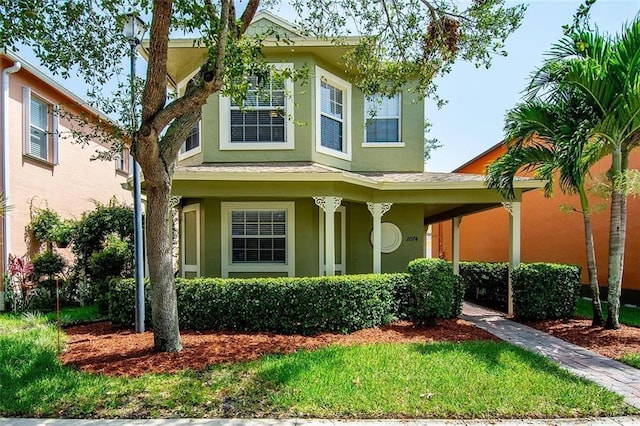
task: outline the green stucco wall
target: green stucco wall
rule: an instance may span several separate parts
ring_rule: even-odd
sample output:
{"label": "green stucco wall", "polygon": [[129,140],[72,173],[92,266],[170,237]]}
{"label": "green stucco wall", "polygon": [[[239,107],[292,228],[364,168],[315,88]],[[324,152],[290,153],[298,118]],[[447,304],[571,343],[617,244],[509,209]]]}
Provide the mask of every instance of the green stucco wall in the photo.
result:
{"label": "green stucco wall", "polygon": [[[402,243],[395,252],[381,254],[381,268],[383,273],[398,272],[404,272],[409,261],[424,256],[423,206],[414,204],[394,204],[391,209],[382,217],[382,222],[390,222],[398,226],[402,233]],[[348,256],[347,261],[347,273],[353,274],[371,273],[373,266],[373,250],[370,238],[373,227],[373,219],[365,204],[357,203],[350,203],[347,207]]]}
{"label": "green stucco wall", "polygon": [[[401,272],[406,270],[407,263],[411,260],[423,256],[424,239],[422,211],[422,206],[411,204],[404,205],[396,204],[383,216],[383,222],[392,222],[400,228],[403,238],[401,245],[394,253],[382,254],[382,272]],[[311,198],[297,198],[299,199],[277,201],[295,201],[295,255],[296,261],[295,276],[317,276],[319,269],[319,226],[320,210]],[[346,273],[351,274],[368,273],[372,272],[372,247],[370,241],[370,235],[372,228],[372,217],[364,203],[343,202],[346,212]],[[184,205],[200,203],[201,232],[200,269],[203,276],[221,276],[221,204],[223,200],[214,198],[183,199]],[[231,277],[282,276],[287,274],[268,272],[231,272]],[[259,198],[241,201],[260,202]]]}
{"label": "green stucco wall", "polygon": [[419,172],[423,171],[424,119],[424,103],[414,94],[404,91],[401,95],[402,102],[401,113],[401,133],[405,147],[363,147],[365,126],[364,94],[352,85],[351,114],[351,143],[352,157],[350,161],[315,151],[315,99],[316,95],[315,70],[316,65],[344,79],[347,77],[338,67],[323,61],[311,54],[283,55],[269,55],[268,60],[275,63],[293,63],[295,68],[309,67],[309,79],[294,82],[294,99],[295,145],[294,149],[270,150],[220,150],[219,116],[220,112],[219,95],[213,94],[202,109],[201,137],[202,153],[193,157],[180,161],[180,165],[194,165],[200,163],[225,162],[253,162],[312,161],[346,170],[363,171],[410,171]]}

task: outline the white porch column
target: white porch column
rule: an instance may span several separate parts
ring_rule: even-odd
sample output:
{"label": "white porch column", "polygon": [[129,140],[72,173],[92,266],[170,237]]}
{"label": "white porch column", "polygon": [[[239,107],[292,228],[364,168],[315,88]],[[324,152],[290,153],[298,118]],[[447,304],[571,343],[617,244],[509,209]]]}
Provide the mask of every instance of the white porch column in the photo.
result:
{"label": "white porch column", "polygon": [[508,290],[507,312],[509,316],[514,314],[513,301],[513,293],[511,273],[520,263],[520,259],[521,255],[520,251],[521,239],[521,202],[511,202],[502,204],[509,213],[509,232],[510,236],[509,243],[509,267]]}
{"label": "white porch column", "polygon": [[330,196],[314,196],[313,198],[316,204],[323,210],[325,217],[325,276],[331,276],[335,275],[335,211],[341,205],[342,198]]}
{"label": "white porch column", "polygon": [[459,275],[460,251],[460,226],[462,217],[458,216],[453,218],[452,223],[452,265],[454,275]]}
{"label": "white porch column", "polygon": [[392,203],[373,203],[367,202],[367,206],[373,218],[373,273],[381,273],[381,219],[384,214],[390,210]]}

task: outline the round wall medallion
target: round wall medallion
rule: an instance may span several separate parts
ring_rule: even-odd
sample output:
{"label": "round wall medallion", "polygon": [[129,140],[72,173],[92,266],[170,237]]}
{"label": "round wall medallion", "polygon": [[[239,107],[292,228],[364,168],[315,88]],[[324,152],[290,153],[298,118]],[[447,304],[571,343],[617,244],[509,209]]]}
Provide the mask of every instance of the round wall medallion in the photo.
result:
{"label": "round wall medallion", "polygon": [[[396,250],[400,245],[402,241],[402,234],[399,228],[394,224],[390,222],[382,222],[381,225],[381,253],[390,253]],[[373,230],[370,236],[371,243],[373,246]]]}

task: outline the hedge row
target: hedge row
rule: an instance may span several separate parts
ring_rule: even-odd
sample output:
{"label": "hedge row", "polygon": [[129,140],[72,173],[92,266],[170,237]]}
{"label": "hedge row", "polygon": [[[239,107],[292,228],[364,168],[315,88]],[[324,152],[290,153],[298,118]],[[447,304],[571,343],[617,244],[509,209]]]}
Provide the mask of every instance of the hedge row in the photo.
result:
{"label": "hedge row", "polygon": [[[458,316],[461,310],[462,292],[458,279],[454,276],[450,265],[441,260],[422,259],[411,263],[410,274],[381,274],[320,277],[233,279],[207,278],[187,279],[177,278],[176,285],[180,328],[189,329],[227,329],[247,331],[265,331],[310,334],[323,331],[346,333],[391,322],[397,318],[405,318],[424,323],[431,319]],[[112,322],[118,324],[132,324],[134,317],[134,281],[130,279],[112,280],[109,295],[109,316]],[[146,318],[150,320],[150,285],[146,286]]]}
{"label": "hedge row", "polygon": [[[439,259],[416,259],[408,265],[408,274],[381,274],[321,277],[233,279],[205,278],[176,280],[180,328],[199,330],[208,329],[224,329],[309,334],[326,331],[346,333],[387,323],[397,318],[406,318],[419,323],[427,323],[439,318],[450,318],[460,315],[465,291],[479,293],[484,289],[496,289],[507,284],[504,264],[486,264],[466,262],[461,266],[462,278],[453,274],[451,264]],[[577,266],[549,264],[523,264],[513,272],[514,306],[516,315],[529,319],[560,318],[572,315],[578,296],[580,281],[580,270]],[[109,318],[115,324],[132,324],[134,319],[135,282],[131,279],[115,279],[110,283],[109,298]],[[150,319],[150,285],[146,285],[146,318]]]}
{"label": "hedge row", "polygon": [[507,309],[508,289],[508,263],[470,262],[460,262],[459,267],[459,273],[464,282],[466,290],[465,295],[465,299],[493,308],[504,311]]}
{"label": "hedge row", "polygon": [[530,264],[521,264],[512,272],[514,312],[517,316],[527,319],[535,320],[544,319],[557,319],[570,317],[573,313],[580,293],[580,283],[581,267],[574,265],[543,263],[534,263]]}
{"label": "hedge row", "polygon": [[[575,265],[544,263],[534,263],[530,264],[521,264],[512,272],[514,312],[516,316],[530,320],[567,318],[573,314],[580,289],[580,267]],[[508,287],[508,263],[460,262],[460,274],[466,288],[465,299],[479,303],[483,305],[506,311],[507,307]]]}
{"label": "hedge row", "polygon": [[[406,288],[407,274],[385,274],[303,278],[220,279],[216,278],[176,279],[176,286],[180,327],[188,329],[229,329],[247,331],[266,331],[309,334],[321,331],[332,331],[345,333],[390,322],[398,315],[398,304],[396,300],[396,288]],[[134,285],[133,279],[116,281],[110,296],[110,318],[114,323],[125,324],[131,323],[134,313],[132,296]],[[152,290],[147,285],[147,294]]]}

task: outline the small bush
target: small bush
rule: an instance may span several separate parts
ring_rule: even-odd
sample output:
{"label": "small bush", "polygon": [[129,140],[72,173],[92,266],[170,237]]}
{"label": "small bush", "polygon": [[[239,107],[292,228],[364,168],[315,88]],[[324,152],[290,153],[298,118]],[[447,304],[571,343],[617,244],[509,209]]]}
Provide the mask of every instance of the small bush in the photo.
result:
{"label": "small bush", "polygon": [[35,240],[36,242],[40,243],[51,242],[50,234],[53,229],[61,224],[62,222],[57,212],[49,208],[34,208],[32,211],[32,215],[31,220],[27,226],[27,230]]}
{"label": "small bush", "polygon": [[34,256],[32,260],[34,274],[39,277],[46,277],[51,278],[55,275],[60,273],[64,270],[66,263],[62,256],[51,250],[47,250]]}
{"label": "small bush", "polygon": [[411,281],[409,293],[408,318],[418,323],[430,322],[437,318],[451,318],[457,316],[461,312],[464,289],[462,281],[458,276],[454,275],[451,264],[441,259],[416,259],[408,264],[408,271],[411,276]]}
{"label": "small bush", "polygon": [[466,289],[465,294],[465,299],[477,302],[483,305],[505,311],[507,309],[508,287],[508,263],[472,262],[460,262],[460,275],[464,281]]}
{"label": "small bush", "polygon": [[534,263],[532,264],[521,264],[512,272],[514,309],[515,314],[521,318],[534,320],[568,318],[573,314],[579,294],[580,286],[580,266],[545,263]]}
{"label": "small bush", "polygon": [[[209,278],[177,279],[176,286],[180,327],[188,329],[229,329],[247,331],[263,331],[310,334],[325,331],[345,333],[390,322],[396,317],[398,306],[395,300],[396,287],[407,281],[407,274],[385,274],[324,277],[234,279]],[[131,324],[134,319],[134,279],[112,281],[109,296],[109,315],[112,322],[120,324]],[[147,286],[147,312],[149,300],[149,286]]]}

